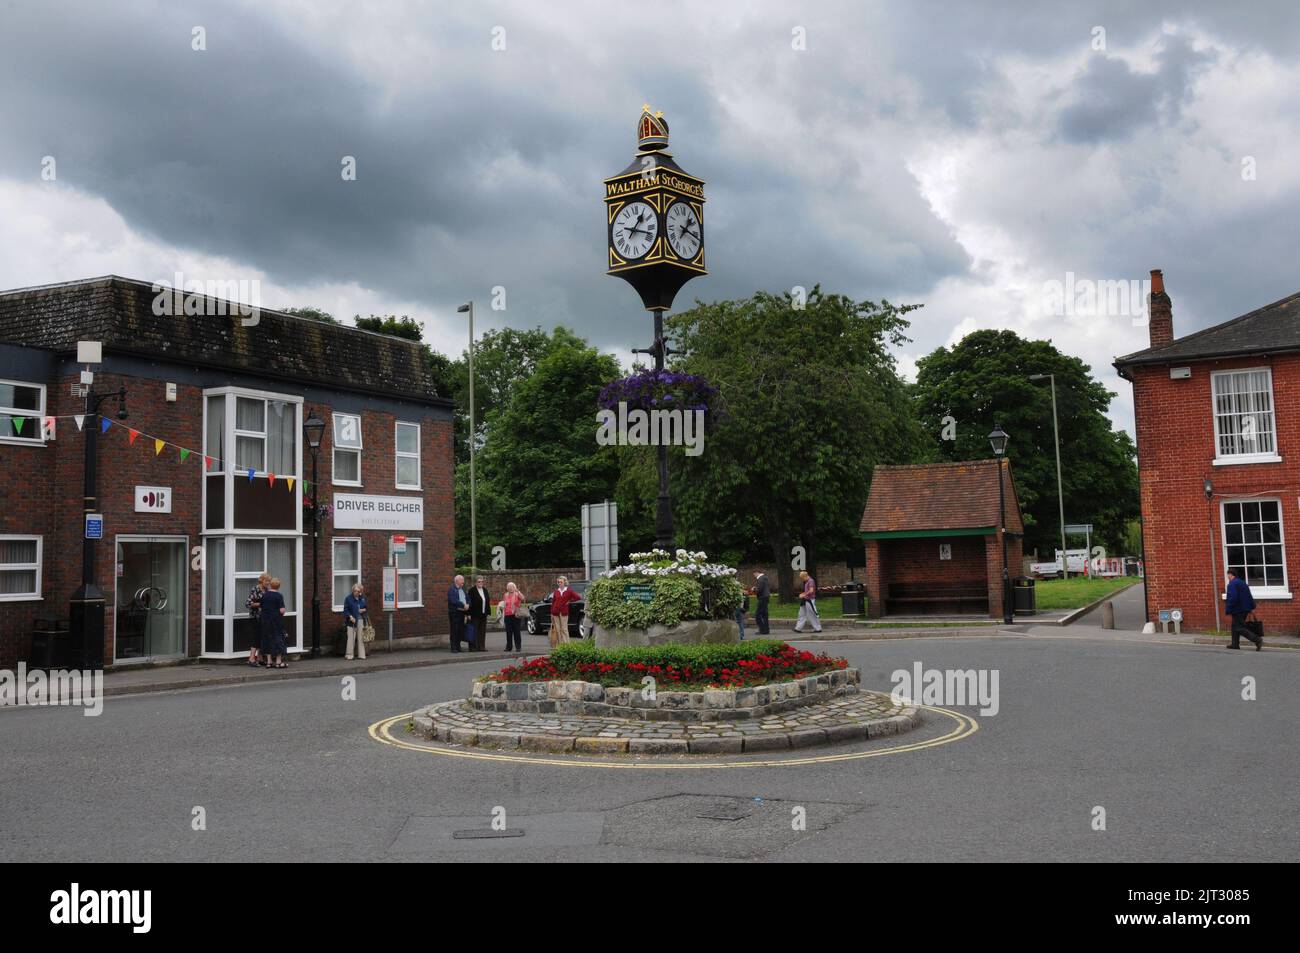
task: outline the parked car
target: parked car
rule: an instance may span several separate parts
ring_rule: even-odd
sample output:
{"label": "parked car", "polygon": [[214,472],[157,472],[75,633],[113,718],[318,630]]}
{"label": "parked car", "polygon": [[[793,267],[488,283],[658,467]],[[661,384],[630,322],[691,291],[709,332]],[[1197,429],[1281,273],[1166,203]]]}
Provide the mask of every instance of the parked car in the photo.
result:
{"label": "parked car", "polygon": [[[551,625],[550,605],[552,601],[553,593],[548,593],[543,600],[531,604],[528,608],[527,631],[532,635],[549,633]],[[586,634],[585,598],[570,604],[569,625],[569,638],[583,638]],[[584,580],[570,583],[570,587],[582,597],[585,593],[591,582]]]}

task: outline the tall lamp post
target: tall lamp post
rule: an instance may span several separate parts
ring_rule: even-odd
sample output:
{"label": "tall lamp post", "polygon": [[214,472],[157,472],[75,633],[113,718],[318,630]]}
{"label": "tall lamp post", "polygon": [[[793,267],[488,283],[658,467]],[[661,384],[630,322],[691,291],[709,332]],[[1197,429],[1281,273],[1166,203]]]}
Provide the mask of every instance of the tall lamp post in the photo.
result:
{"label": "tall lamp post", "polygon": [[68,659],[67,665],[84,669],[99,669],[103,667],[105,595],[95,582],[97,539],[89,537],[85,530],[88,515],[97,512],[97,438],[101,429],[98,408],[103,401],[116,397],[118,404],[116,417],[124,421],[128,416],[125,406],[126,389],[99,395],[94,392],[92,376],[85,395],[83,518],[83,583],[73,594],[70,600],[69,632],[71,645],[80,655],[80,659]]}
{"label": "tall lamp post", "polygon": [[1212,481],[1207,477],[1202,485],[1208,505],[1208,515],[1209,551],[1211,559],[1212,612],[1211,616],[1216,632],[1219,628],[1220,622],[1219,591],[1217,578],[1217,563],[1213,535],[1213,508],[1212,503],[1214,492]]}
{"label": "tall lamp post", "polygon": [[320,653],[320,605],[318,581],[319,529],[319,511],[318,456],[323,434],[326,424],[313,410],[303,425],[304,434],[312,455],[312,486],[316,495],[312,513],[312,608],[311,657],[318,657]]}
{"label": "tall lamp post", "polygon": [[999,488],[999,526],[1002,543],[1002,590],[1003,620],[1004,624],[1011,624],[1013,620],[1013,612],[1011,602],[1011,588],[1008,561],[1008,552],[1005,521],[1005,496],[1003,474],[1003,460],[1010,437],[995,423],[994,431],[988,437],[997,462],[997,473]]}
{"label": "tall lamp post", "polygon": [[1068,578],[1067,568],[1068,564],[1064,515],[1059,433],[1056,394],[1054,374],[1033,374],[1027,379],[1034,381],[1049,380],[1051,388],[1056,466],[1061,540],[1062,564],[1062,578]]}
{"label": "tall lamp post", "polygon": [[469,335],[468,360],[469,386],[469,402],[470,432],[469,436],[470,454],[470,492],[471,514],[471,574],[477,576],[476,491],[475,464],[476,446],[475,413],[474,360],[474,323],[473,300],[457,307],[457,313],[468,313]]}

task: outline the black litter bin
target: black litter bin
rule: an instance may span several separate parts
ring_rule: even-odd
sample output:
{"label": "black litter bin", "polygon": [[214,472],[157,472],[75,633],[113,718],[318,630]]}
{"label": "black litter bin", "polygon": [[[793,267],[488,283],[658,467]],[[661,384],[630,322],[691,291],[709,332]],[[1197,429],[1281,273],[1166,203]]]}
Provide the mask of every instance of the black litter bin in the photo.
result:
{"label": "black litter bin", "polygon": [[68,623],[64,620],[56,621],[38,619],[31,634],[31,647],[29,666],[34,669],[54,670],[68,668],[69,638]]}
{"label": "black litter bin", "polygon": [[1036,615],[1036,598],[1035,581],[1033,577],[1022,576],[1013,580],[1013,604],[1015,613],[1025,615]]}
{"label": "black litter bin", "polygon": [[862,590],[862,584],[857,582],[851,582],[844,585],[841,590],[842,610],[842,615],[846,617],[864,615],[864,594]]}

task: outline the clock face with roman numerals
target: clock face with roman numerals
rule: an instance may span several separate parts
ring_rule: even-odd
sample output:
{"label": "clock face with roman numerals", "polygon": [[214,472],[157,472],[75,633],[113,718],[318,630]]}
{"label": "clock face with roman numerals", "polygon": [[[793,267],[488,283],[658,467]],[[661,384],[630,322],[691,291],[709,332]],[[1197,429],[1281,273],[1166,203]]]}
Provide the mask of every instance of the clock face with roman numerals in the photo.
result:
{"label": "clock face with roman numerals", "polygon": [[669,243],[676,254],[683,259],[692,260],[698,252],[701,244],[701,232],[699,219],[692,207],[685,202],[677,201],[669,207],[666,217],[666,231]]}
{"label": "clock face with roman numerals", "polygon": [[612,226],[611,239],[614,247],[621,257],[627,259],[641,258],[649,252],[657,235],[658,224],[657,213],[653,207],[644,202],[636,201],[625,206],[617,213]]}

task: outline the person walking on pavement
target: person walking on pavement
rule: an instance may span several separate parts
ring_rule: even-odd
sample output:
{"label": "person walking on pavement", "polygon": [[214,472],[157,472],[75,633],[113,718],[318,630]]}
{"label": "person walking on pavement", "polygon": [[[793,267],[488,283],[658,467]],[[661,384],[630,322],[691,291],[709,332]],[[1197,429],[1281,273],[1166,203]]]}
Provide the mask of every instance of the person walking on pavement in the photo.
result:
{"label": "person walking on pavement", "polygon": [[759,635],[770,635],[770,627],[768,611],[771,593],[771,583],[765,573],[760,571],[755,573],[755,585],[756,607],[754,615],[754,619],[757,626]]}
{"label": "person walking on pavement", "polygon": [[284,598],[280,592],[281,582],[278,578],[271,578],[269,582],[269,590],[262,595],[260,610],[260,621],[262,629],[262,653],[266,658],[266,668],[286,669],[290,667],[284,657],[286,653],[286,636],[283,618],[287,610]]}
{"label": "person walking on pavement", "polygon": [[491,606],[490,595],[485,585],[485,578],[480,575],[475,578],[475,586],[469,593],[469,619],[474,631],[474,651],[486,652],[486,635],[487,619]]}
{"label": "person walking on pavement", "polygon": [[749,609],[749,592],[742,590],[743,599],[735,614],[735,619],[739,627],[740,639],[744,641],[745,635],[745,616]]}
{"label": "person walking on pavement", "polygon": [[360,659],[366,659],[364,633],[365,625],[369,622],[368,609],[363,586],[358,583],[353,586],[351,592],[344,602],[344,613],[347,630],[347,640],[345,658],[349,660],[354,659],[354,645],[356,657]]}
{"label": "person walking on pavement", "polygon": [[567,577],[561,575],[557,580],[557,587],[552,594],[551,613],[551,623],[549,633],[551,649],[562,643],[570,641],[569,630],[569,614],[571,604],[580,600],[580,596],[575,591],[569,587]]}
{"label": "person walking on pavement", "polygon": [[[457,654],[461,652],[461,643],[466,637],[466,621],[469,607],[467,594],[464,588],[465,579],[463,575],[457,574],[447,594],[448,608],[450,623],[450,635],[451,651]],[[473,650],[472,640],[469,644],[469,649]]]}
{"label": "person walking on pavement", "polygon": [[794,632],[802,632],[805,623],[810,624],[813,632],[818,633],[822,632],[820,620],[816,605],[816,581],[804,570],[800,575],[802,583],[802,590],[800,594],[800,605],[797,620],[794,627]]}
{"label": "person walking on pavement", "polygon": [[1239,641],[1242,636],[1255,643],[1256,651],[1262,650],[1262,636],[1257,636],[1246,624],[1246,617],[1257,607],[1248,584],[1231,568],[1227,572],[1226,602],[1225,611],[1231,618],[1231,643],[1226,647],[1236,650],[1240,649]]}

